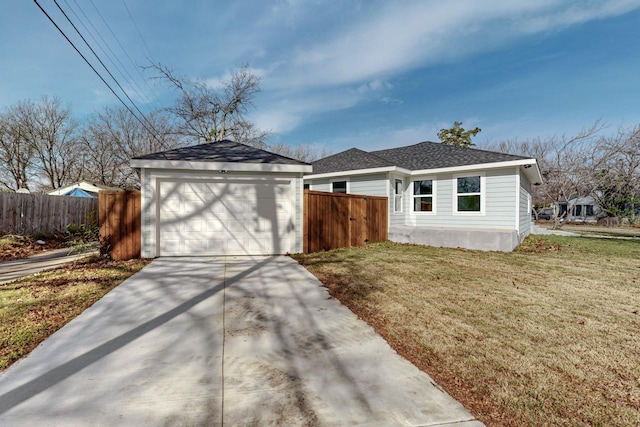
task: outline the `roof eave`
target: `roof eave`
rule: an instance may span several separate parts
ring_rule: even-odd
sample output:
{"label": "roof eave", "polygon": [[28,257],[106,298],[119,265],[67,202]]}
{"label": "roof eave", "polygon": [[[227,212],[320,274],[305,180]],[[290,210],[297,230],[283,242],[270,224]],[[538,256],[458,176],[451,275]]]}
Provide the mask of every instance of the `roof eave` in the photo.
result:
{"label": "roof eave", "polygon": [[393,172],[401,174],[410,175],[411,171],[407,169],[402,168],[395,166],[386,166],[388,167],[373,168],[352,170],[332,172],[319,174],[315,174],[305,175],[303,179],[317,179],[338,177],[343,176],[364,175],[380,173],[384,173]]}
{"label": "roof eave", "polygon": [[303,179],[316,179],[379,173],[394,172],[410,176],[431,175],[446,173],[456,173],[470,171],[487,170],[514,167],[520,167],[529,181],[533,184],[537,185],[542,183],[542,177],[536,159],[529,158],[509,161],[487,163],[429,169],[411,170],[395,166],[376,168],[343,171],[319,174],[306,175]]}
{"label": "roof eave", "polygon": [[308,164],[253,163],[245,162],[221,162],[166,160],[132,159],[130,163],[132,168],[141,169],[172,169],[179,170],[226,171],[251,172],[278,172],[301,173],[308,173],[312,172],[312,166]]}

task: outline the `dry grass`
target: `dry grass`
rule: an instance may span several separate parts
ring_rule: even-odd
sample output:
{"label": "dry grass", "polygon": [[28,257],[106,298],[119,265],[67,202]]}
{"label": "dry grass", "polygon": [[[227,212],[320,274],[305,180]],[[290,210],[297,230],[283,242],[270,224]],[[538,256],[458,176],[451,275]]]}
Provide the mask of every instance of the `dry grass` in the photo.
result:
{"label": "dry grass", "polygon": [[386,243],[295,257],[326,284],[332,294],[373,326],[398,351],[429,374],[451,394],[489,426],[583,426],[639,426],[640,420],[640,241],[535,236],[529,238],[516,253],[481,252]]}
{"label": "dry grass", "polygon": [[127,278],[148,264],[149,260],[113,261],[95,257],[90,257],[52,270],[37,274],[5,284],[0,284],[0,372],[28,353],[51,334],[63,326]]}

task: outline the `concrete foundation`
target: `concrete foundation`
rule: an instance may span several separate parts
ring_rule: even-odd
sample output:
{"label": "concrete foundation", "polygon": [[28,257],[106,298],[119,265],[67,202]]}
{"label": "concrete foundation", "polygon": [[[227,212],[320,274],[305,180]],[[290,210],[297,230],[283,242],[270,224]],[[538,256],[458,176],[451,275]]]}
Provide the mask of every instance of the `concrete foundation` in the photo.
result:
{"label": "concrete foundation", "polygon": [[461,248],[477,250],[510,252],[516,248],[526,236],[519,236],[516,230],[476,229],[460,229],[413,227],[393,226],[389,228],[389,240],[398,243],[407,243],[438,247]]}

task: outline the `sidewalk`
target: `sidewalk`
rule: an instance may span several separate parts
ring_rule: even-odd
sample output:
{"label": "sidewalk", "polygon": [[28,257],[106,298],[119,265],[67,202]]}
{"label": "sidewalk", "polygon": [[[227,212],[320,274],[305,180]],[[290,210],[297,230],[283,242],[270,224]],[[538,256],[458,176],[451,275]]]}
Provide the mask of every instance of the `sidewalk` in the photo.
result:
{"label": "sidewalk", "polygon": [[91,255],[98,254],[99,252],[93,245],[86,251],[77,253],[69,254],[71,248],[67,248],[48,251],[42,253],[28,258],[0,262],[0,284],[12,281],[22,277],[43,271],[55,268],[59,266]]}

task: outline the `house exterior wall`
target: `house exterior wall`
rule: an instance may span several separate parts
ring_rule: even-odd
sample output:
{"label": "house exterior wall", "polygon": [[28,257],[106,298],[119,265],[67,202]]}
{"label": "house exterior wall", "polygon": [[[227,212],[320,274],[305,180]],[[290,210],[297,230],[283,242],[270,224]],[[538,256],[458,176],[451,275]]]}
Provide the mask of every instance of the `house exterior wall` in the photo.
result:
{"label": "house exterior wall", "polygon": [[519,188],[519,225],[518,229],[521,242],[527,235],[531,234],[531,226],[532,222],[531,218],[532,202],[531,184],[521,171],[518,171],[520,177],[519,180],[520,183]]}
{"label": "house exterior wall", "polygon": [[194,171],[163,169],[155,169],[141,168],[141,192],[142,204],[141,233],[142,244],[141,249],[141,256],[147,258],[153,258],[159,255],[157,250],[158,210],[157,198],[158,194],[158,180],[168,180],[231,179],[252,181],[259,180],[290,180],[292,186],[295,238],[291,248],[284,248],[287,252],[296,253],[302,252],[303,215],[302,210],[303,191],[302,174],[296,173],[235,172],[230,170],[224,173],[210,171]]}
{"label": "house exterior wall", "polygon": [[[408,175],[394,172],[368,175],[354,175],[347,178],[335,178],[335,180],[349,179],[349,193],[356,194],[388,196],[389,202],[389,235],[391,240],[441,246],[464,247],[477,249],[511,251],[531,232],[530,206],[531,200],[531,185],[518,166],[478,171],[466,170],[462,173],[442,173],[434,175]],[[457,178],[466,176],[481,176],[481,212],[456,212],[457,196],[456,192]],[[414,212],[413,182],[422,179],[430,179],[433,183],[433,212]],[[402,212],[396,212],[394,208],[394,187],[396,179],[403,179]],[[316,191],[331,191],[331,178],[305,180]]]}
{"label": "house exterior wall", "polygon": [[310,190],[317,191],[331,192],[331,183],[330,179],[326,178],[322,179],[320,179],[308,180],[304,182],[310,184]]}
{"label": "house exterior wall", "polygon": [[[517,188],[515,169],[506,169],[490,170],[481,172],[467,171],[463,174],[445,174],[434,176],[412,176],[408,182],[406,194],[408,200],[406,218],[406,225],[418,227],[498,229],[515,229]],[[484,212],[456,213],[456,196],[455,187],[459,176],[476,176],[480,175],[483,182],[483,190],[480,197],[484,199]],[[434,183],[434,198],[433,212],[413,212],[412,208],[413,194],[413,181],[421,179],[432,179]]]}

